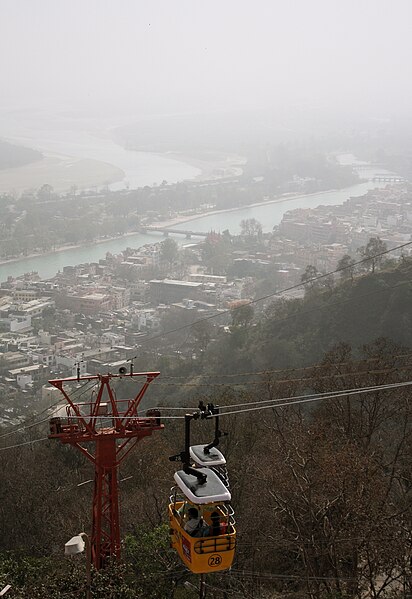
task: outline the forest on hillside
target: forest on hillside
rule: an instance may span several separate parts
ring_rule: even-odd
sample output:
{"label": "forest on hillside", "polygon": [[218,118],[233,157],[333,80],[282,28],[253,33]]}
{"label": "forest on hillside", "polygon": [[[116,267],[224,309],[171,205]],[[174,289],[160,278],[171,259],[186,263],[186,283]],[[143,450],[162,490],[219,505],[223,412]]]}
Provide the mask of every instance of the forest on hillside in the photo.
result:
{"label": "forest on hillside", "polygon": [[[313,269],[309,269],[319,280],[306,283],[304,298],[283,298],[281,291],[271,291],[263,301],[255,301],[209,320],[205,320],[189,326],[190,322],[165,319],[163,326],[165,332],[183,326],[182,330],[167,336],[168,343],[177,347],[185,345],[197,352],[195,360],[182,360],[167,349],[162,335],[144,343],[136,359],[135,366],[142,370],[156,366],[163,374],[185,377],[188,383],[195,385],[211,376],[218,380],[227,373],[231,373],[234,382],[241,383],[242,377],[237,374],[248,372],[262,372],[276,368],[295,368],[314,365],[337,344],[344,343],[351,346],[356,355],[360,347],[382,337],[406,347],[410,346],[412,337],[412,258],[405,257],[398,262],[387,259],[373,271],[368,259],[357,266],[358,272],[350,265],[333,276],[325,276]],[[170,388],[164,393],[170,403],[181,401],[182,389],[177,392]]]}
{"label": "forest on hillside", "polygon": [[[412,407],[410,397],[412,375],[410,339],[411,317],[411,260],[407,258],[351,277],[348,269],[332,284],[328,277],[309,283],[303,300],[268,302],[261,311],[244,310],[232,317],[232,324],[213,336],[201,327],[196,334],[205,343],[202,358],[183,363],[158,357],[149,348],[134,361],[136,370],[164,366],[160,379],[149,388],[147,407],[161,406],[166,429],[139,443],[121,469],[121,519],[123,546],[121,563],[93,575],[93,598],[124,599],[170,597],[177,599],[195,597],[196,577],[187,572],[169,546],[167,506],[176,466],[167,459],[184,448],[184,421],[173,419],[179,406],[195,412],[200,401],[213,403],[221,407],[221,429],[227,433],[220,445],[227,459],[237,526],[236,560],[230,572],[207,576],[208,598],[240,596],[254,598],[326,599],[407,598],[412,592]],[[64,542],[82,530],[90,531],[93,468],[76,449],[45,438],[48,432],[47,414],[29,416],[26,423],[0,433],[0,585],[12,584],[17,599],[84,597],[84,558],[63,559]],[[193,443],[209,443],[214,435],[210,421],[199,421],[193,428]],[[118,397],[126,397],[130,390],[122,380]]]}
{"label": "forest on hillside", "polygon": [[[229,434],[221,444],[228,461],[238,533],[236,559],[232,572],[208,577],[210,598],[225,596],[312,598],[408,597],[411,587],[412,528],[411,407],[409,387],[396,385],[411,378],[410,351],[382,338],[355,351],[343,343],[335,347],[311,368],[268,372],[238,385],[227,378],[223,384],[209,384],[209,395],[224,412],[227,405],[260,409],[222,417],[222,429]],[[66,563],[61,556],[64,544],[73,534],[90,527],[91,485],[77,485],[92,478],[92,469],[80,453],[53,440],[7,449],[11,445],[44,437],[46,424],[1,439],[0,458],[0,552],[0,583],[14,585],[16,598],[64,598],[69,591],[83,597],[81,558]],[[94,577],[94,597],[193,597],[193,592],[182,586],[184,581],[196,579],[184,570],[168,546],[167,505],[175,467],[167,458],[183,448],[183,422],[168,420],[165,431],[140,443],[121,471],[123,563]],[[193,442],[209,442],[213,433],[208,422],[195,426]],[[185,399],[194,409],[204,395],[201,386]],[[363,388],[363,393],[354,394],[348,390]]]}

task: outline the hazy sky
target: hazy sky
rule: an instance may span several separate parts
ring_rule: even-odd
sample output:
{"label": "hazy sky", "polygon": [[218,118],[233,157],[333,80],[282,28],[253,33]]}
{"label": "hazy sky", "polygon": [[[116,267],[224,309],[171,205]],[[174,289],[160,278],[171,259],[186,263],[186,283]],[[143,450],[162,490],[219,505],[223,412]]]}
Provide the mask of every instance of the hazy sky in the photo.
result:
{"label": "hazy sky", "polygon": [[382,116],[390,109],[408,111],[412,100],[410,70],[412,54],[412,0],[95,0],[0,0],[0,107],[40,107],[102,109],[150,113],[169,113],[262,108],[292,105],[353,110],[355,106]]}

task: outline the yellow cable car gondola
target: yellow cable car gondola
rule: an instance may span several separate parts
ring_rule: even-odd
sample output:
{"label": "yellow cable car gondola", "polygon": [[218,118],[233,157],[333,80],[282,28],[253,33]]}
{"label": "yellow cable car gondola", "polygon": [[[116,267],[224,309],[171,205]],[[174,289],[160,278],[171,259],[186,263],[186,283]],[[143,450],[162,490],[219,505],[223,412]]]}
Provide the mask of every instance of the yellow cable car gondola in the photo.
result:
{"label": "yellow cable car gondola", "polygon": [[[214,472],[208,469],[198,469],[207,475],[207,482],[201,483],[197,477],[182,470],[177,472],[174,478],[183,496],[179,495],[176,490],[170,501],[169,510],[169,517],[172,547],[177,551],[182,561],[192,572],[197,574],[214,572],[229,569],[233,563],[235,549],[236,535],[233,518],[233,512],[229,503],[231,496],[229,491]],[[199,521],[198,529],[188,528],[194,510],[198,513]]]}
{"label": "yellow cable car gondola", "polygon": [[[203,574],[226,570],[231,567],[235,555],[236,535],[234,513],[230,504],[231,496],[227,478],[225,465],[226,461],[222,453],[214,448],[221,433],[216,434],[214,442],[206,446],[190,446],[190,420],[200,417],[197,413],[185,416],[186,427],[185,451],[169,459],[183,461],[183,469],[175,473],[174,478],[176,485],[170,498],[168,513],[171,537],[171,545],[177,552],[185,566],[196,574]],[[199,415],[204,418],[219,413],[209,404],[207,413],[204,409]],[[190,464],[191,458],[194,462],[194,469]]]}

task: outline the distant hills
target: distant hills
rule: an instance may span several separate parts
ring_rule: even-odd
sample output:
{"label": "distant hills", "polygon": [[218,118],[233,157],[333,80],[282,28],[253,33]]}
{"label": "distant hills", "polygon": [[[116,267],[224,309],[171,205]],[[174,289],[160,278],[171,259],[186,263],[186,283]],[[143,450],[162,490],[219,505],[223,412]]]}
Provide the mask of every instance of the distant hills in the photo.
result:
{"label": "distant hills", "polygon": [[15,145],[0,139],[0,170],[22,166],[42,159],[43,155],[38,151],[23,146]]}

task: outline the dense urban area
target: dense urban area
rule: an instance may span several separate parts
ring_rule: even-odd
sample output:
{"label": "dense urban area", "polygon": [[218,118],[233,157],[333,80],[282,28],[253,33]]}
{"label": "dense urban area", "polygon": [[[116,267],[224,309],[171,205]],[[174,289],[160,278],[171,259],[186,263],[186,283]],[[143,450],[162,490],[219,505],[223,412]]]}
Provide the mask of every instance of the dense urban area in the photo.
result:
{"label": "dense urban area", "polygon": [[[80,364],[81,374],[111,371],[132,358],[148,368],[143,356],[149,352],[152,364],[168,371],[188,360],[200,361],[210,342],[229,333],[233,324],[249,325],[270,304],[304,296],[305,288],[294,286],[300,281],[344,267],[343,271],[322,280],[322,285],[332,286],[340,278],[353,277],[356,270],[366,272],[374,263],[354,264],[362,258],[402,245],[411,239],[412,227],[412,192],[409,184],[401,183],[373,190],[361,197],[350,198],[341,205],[288,211],[271,233],[262,233],[262,224],[253,218],[242,220],[240,235],[231,235],[230,231],[208,231],[204,239],[189,238],[180,247],[171,235],[138,249],[128,248],[118,256],[109,254],[98,262],[65,267],[53,279],[43,280],[34,271],[0,284],[0,362],[4,395],[8,399],[1,408],[3,422],[14,423],[28,411],[41,406],[55,390],[49,388],[46,381],[51,377],[75,375]],[[34,213],[39,212],[38,221],[44,223],[43,206],[67,205],[67,197],[60,197],[42,188],[27,211],[29,224],[35,222]],[[2,222],[15,240],[19,239],[18,231],[25,219],[10,196],[4,196]],[[182,184],[171,188],[147,190],[153,208],[159,195],[164,205],[170,206],[170,197],[176,194],[194,196],[198,185]],[[158,224],[177,213],[150,215],[140,218],[140,228],[149,220]],[[203,194],[222,188],[227,194],[227,182],[200,185]],[[196,322],[201,322],[186,331],[163,337],[170,330]],[[104,193],[98,197],[97,208],[116,202]],[[387,255],[392,260],[409,255],[410,249],[404,248]],[[136,195],[130,192],[124,200],[129,210]],[[45,238],[51,235],[48,223]],[[83,226],[88,227],[89,221],[82,219]],[[44,201],[46,191],[52,198]]]}

